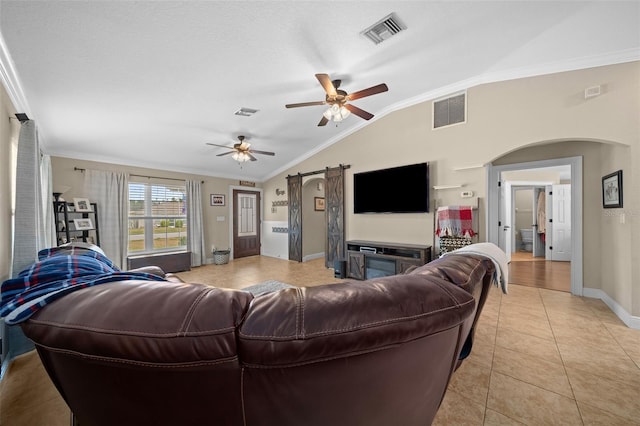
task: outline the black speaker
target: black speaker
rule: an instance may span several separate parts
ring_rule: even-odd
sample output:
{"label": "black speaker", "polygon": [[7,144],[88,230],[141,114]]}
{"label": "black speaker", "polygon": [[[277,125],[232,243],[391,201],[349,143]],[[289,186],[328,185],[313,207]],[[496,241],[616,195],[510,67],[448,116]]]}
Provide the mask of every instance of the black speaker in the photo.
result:
{"label": "black speaker", "polygon": [[341,279],[346,278],[346,260],[336,259],[334,261],[334,276],[335,278],[339,278]]}

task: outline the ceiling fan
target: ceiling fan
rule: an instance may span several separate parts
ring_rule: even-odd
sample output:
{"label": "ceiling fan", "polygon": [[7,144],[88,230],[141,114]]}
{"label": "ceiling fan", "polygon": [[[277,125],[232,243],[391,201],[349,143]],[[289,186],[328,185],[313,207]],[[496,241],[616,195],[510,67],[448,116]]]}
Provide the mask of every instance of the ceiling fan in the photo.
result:
{"label": "ceiling fan", "polygon": [[384,92],[388,90],[387,85],[383,83],[372,87],[348,94],[346,91],[339,89],[342,80],[331,80],[327,74],[316,74],[315,76],[323,87],[326,93],[326,97],[324,101],[319,101],[291,104],[287,104],[285,108],[291,108],[320,105],[330,105],[329,109],[324,112],[323,117],[318,124],[318,126],[324,126],[331,120],[338,122],[342,120],[352,113],[366,120],[370,120],[374,115],[355,106],[347,102]]}
{"label": "ceiling fan", "polygon": [[219,156],[224,156],[232,154],[233,159],[239,162],[253,161],[257,161],[257,158],[252,154],[259,154],[273,156],[275,155],[275,153],[266,151],[255,150],[250,148],[251,144],[245,141],[245,136],[242,135],[238,136],[239,143],[236,143],[232,146],[228,146],[211,143],[206,143],[208,145],[230,149],[231,151],[216,155]]}

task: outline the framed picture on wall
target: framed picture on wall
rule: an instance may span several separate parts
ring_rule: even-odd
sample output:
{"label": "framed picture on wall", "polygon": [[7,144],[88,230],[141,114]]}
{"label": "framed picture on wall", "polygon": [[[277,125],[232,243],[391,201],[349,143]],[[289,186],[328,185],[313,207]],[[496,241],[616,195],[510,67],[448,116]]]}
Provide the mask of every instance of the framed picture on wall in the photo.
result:
{"label": "framed picture on wall", "polygon": [[622,170],[619,170],[603,177],[602,178],[602,192],[603,208],[619,208],[623,207],[623,198],[622,175]]}
{"label": "framed picture on wall", "polygon": [[325,209],[325,198],[321,197],[314,197],[314,210],[317,211],[324,211]]}
{"label": "framed picture on wall", "polygon": [[225,195],[223,194],[211,194],[210,203],[211,206],[225,206]]}

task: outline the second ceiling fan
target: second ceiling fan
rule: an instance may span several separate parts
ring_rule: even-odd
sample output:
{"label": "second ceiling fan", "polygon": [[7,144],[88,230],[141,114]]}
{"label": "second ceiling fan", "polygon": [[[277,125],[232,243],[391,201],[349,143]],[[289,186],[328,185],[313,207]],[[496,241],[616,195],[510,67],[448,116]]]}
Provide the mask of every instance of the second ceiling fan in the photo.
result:
{"label": "second ceiling fan", "polygon": [[317,126],[324,126],[331,120],[338,122],[342,120],[352,113],[366,120],[370,120],[374,115],[355,106],[347,102],[388,91],[388,87],[384,83],[351,93],[339,89],[342,80],[331,80],[327,74],[315,74],[316,77],[326,92],[326,96],[324,101],[318,101],[290,104],[284,105],[288,108],[321,105],[330,105],[329,109],[325,111],[322,118]]}
{"label": "second ceiling fan", "polygon": [[231,154],[233,159],[239,162],[252,161],[257,161],[257,158],[252,154],[259,154],[273,156],[275,155],[275,153],[266,151],[255,150],[250,148],[251,144],[245,141],[245,136],[242,135],[238,136],[239,143],[236,143],[232,146],[228,146],[211,143],[206,143],[208,145],[230,149],[231,151],[219,154],[216,156],[225,156]]}

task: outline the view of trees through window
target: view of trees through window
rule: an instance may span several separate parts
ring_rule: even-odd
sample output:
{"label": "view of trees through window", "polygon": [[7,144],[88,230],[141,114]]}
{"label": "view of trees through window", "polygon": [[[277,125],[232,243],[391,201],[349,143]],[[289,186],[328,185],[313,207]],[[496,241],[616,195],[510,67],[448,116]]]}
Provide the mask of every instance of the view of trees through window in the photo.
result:
{"label": "view of trees through window", "polygon": [[129,242],[128,247],[129,253],[136,253],[171,250],[172,249],[185,249],[187,244],[186,186],[137,183],[129,183],[129,220],[128,228]]}

